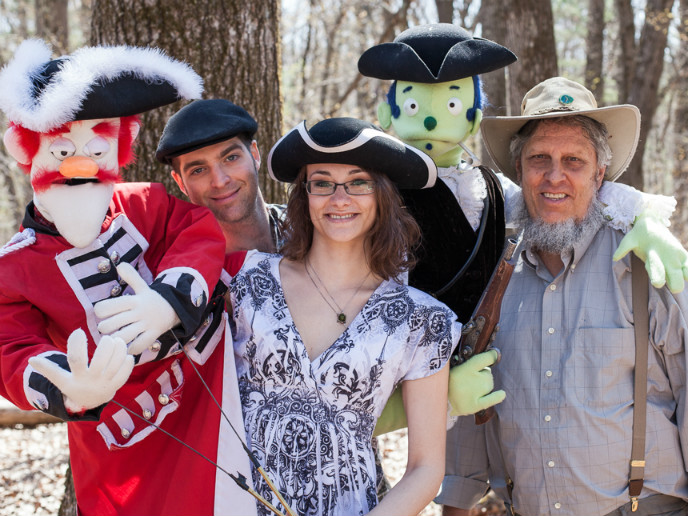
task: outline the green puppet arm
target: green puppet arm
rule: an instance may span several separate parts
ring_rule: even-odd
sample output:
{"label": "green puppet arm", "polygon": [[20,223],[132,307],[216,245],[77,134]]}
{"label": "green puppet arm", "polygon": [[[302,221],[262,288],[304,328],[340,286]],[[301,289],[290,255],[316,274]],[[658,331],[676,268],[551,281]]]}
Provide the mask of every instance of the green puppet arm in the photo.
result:
{"label": "green puppet arm", "polygon": [[688,280],[688,253],[683,247],[680,241],[649,211],[645,211],[636,217],[633,227],[622,240],[618,248],[613,255],[613,260],[618,261],[631,251],[644,261],[652,285],[657,288],[661,288],[666,284],[672,293],[679,293],[684,289],[684,281]]}
{"label": "green puppet arm", "polygon": [[[498,354],[494,349],[475,356],[450,370],[449,385],[449,393],[450,415],[457,416],[473,414],[499,403],[505,399],[506,393],[502,390],[492,392],[494,386],[493,377],[489,367],[497,361]],[[402,398],[401,387],[397,387],[389,399],[376,425],[373,435],[377,436],[408,426]]]}
{"label": "green puppet arm", "polygon": [[505,391],[501,390],[493,392],[494,385],[493,376],[489,367],[497,361],[499,354],[494,350],[490,350],[474,356],[465,362],[455,367],[450,371],[449,384],[449,402],[451,409],[450,416],[459,416],[473,414],[502,402],[506,396]]}
{"label": "green puppet arm", "polygon": [[401,386],[398,386],[388,400],[381,415],[377,421],[373,434],[373,436],[378,436],[398,429],[407,427],[408,424],[404,407]]}

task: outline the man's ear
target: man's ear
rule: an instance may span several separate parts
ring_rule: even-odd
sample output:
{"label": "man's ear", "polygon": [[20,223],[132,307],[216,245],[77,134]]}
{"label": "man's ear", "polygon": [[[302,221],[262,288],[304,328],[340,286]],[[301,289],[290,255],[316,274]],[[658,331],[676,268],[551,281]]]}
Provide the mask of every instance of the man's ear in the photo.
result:
{"label": "man's ear", "polygon": [[608,165],[604,165],[606,166],[599,167],[598,170],[597,175],[595,179],[595,181],[598,191],[601,186],[605,176]]}
{"label": "man's ear", "polygon": [[173,178],[182,192],[183,193],[188,196],[188,195],[181,177],[175,170],[171,170],[171,174]]}
{"label": "man's ear", "polygon": [[256,165],[256,169],[257,171],[260,167],[261,163],[261,158],[259,150],[257,144],[256,139],[251,142],[250,148],[250,152],[253,158]]}
{"label": "man's ear", "polygon": [[476,109],[474,118],[472,122],[472,125],[469,131],[469,136],[471,136],[477,134],[482,120],[482,110],[480,109]]}
{"label": "man's ear", "polygon": [[16,127],[13,126],[8,128],[4,134],[3,141],[8,152],[19,164],[28,165],[31,163],[31,159],[25,149],[20,143],[19,132]]}
{"label": "man's ear", "polygon": [[378,120],[382,128],[386,130],[390,127],[391,123],[391,107],[385,100],[378,105],[377,112]]}

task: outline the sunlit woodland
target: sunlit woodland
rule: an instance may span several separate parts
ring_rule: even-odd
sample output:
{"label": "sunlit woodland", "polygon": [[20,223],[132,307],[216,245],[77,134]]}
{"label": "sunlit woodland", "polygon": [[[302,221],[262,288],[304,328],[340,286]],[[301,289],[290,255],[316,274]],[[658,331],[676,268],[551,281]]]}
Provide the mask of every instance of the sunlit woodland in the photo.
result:
{"label": "sunlit woodland", "polygon": [[[487,101],[485,115],[519,114],[522,95],[540,81],[559,74],[585,83],[594,93],[600,105],[628,103],[638,106],[642,114],[641,142],[633,162],[620,181],[654,193],[674,195],[679,203],[672,220],[672,230],[688,245],[688,124],[688,0],[318,0],[163,0],[0,0],[0,66],[8,61],[21,41],[34,36],[50,42],[56,56],[90,44],[158,46],[174,57],[188,62],[205,80],[205,98],[227,98],[247,108],[259,122],[258,143],[264,155],[283,132],[304,119],[311,123],[330,116],[353,116],[376,122],[376,108],[390,86],[386,82],[362,77],[357,70],[357,58],[370,46],[391,40],[407,27],[440,21],[458,24],[477,35],[497,42],[511,49],[520,58],[515,64],[482,77]],[[181,106],[174,105],[145,114],[137,150],[138,160],[123,174],[126,180],[162,181],[174,195],[180,195],[167,170],[152,157],[165,120]],[[0,153],[0,238],[4,243],[16,232],[32,192],[28,180],[2,149]],[[285,189],[268,178],[263,164],[261,182],[267,201],[285,200]],[[468,146],[487,160],[478,136]]]}

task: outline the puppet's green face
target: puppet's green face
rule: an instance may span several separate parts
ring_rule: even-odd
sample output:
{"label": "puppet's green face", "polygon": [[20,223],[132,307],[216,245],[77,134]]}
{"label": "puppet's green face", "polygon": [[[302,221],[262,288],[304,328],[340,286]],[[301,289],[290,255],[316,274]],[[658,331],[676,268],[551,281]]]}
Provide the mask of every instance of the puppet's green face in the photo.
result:
{"label": "puppet's green face", "polygon": [[391,116],[391,107],[385,102],[378,107],[379,122],[385,130],[392,125],[397,135],[406,143],[430,155],[439,167],[457,165],[461,153],[460,142],[477,131],[481,118],[479,109],[473,121],[467,120],[466,111],[474,106],[474,84],[471,76],[459,80],[433,84],[398,81],[396,85],[396,101],[401,113],[397,118]]}

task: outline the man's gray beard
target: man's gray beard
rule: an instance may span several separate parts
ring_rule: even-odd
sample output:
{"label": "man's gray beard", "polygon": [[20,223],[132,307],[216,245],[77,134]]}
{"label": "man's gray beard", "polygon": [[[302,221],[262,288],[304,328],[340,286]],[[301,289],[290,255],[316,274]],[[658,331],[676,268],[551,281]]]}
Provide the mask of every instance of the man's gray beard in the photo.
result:
{"label": "man's gray beard", "polygon": [[578,223],[572,218],[562,222],[547,223],[542,220],[533,219],[528,212],[521,196],[516,218],[516,222],[523,231],[523,240],[536,250],[549,253],[560,254],[570,251],[587,235],[597,232],[605,222],[603,211],[603,205],[596,195],[592,200],[586,216]]}

